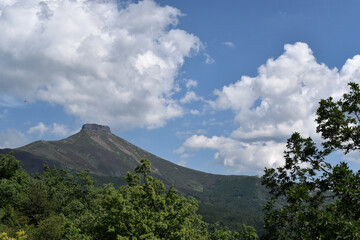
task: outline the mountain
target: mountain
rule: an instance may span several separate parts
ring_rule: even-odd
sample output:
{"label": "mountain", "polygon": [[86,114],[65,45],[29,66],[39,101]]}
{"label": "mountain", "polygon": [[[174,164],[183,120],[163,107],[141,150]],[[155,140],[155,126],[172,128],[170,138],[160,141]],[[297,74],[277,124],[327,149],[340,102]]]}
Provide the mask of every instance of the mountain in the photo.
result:
{"label": "mountain", "polygon": [[65,168],[71,171],[79,171],[89,169],[97,181],[103,183],[114,182],[121,185],[125,182],[123,177],[127,171],[132,171],[139,163],[141,158],[146,158],[150,160],[152,168],[152,175],[161,180],[168,186],[172,185],[182,193],[196,197],[201,203],[199,207],[199,213],[203,215],[205,220],[212,222],[219,221],[235,229],[243,223],[251,224],[261,231],[262,225],[262,209],[268,196],[267,192],[261,185],[259,178],[254,176],[222,175],[212,174],[194,170],[180,166],[156,156],[111,133],[110,127],[94,124],[85,124],[80,132],[62,140],[56,141],[37,141],[16,149],[1,149],[0,153],[7,153],[13,151],[16,157],[22,162],[22,166],[29,172],[38,172],[42,170],[44,163],[50,166],[54,165],[58,168]]}

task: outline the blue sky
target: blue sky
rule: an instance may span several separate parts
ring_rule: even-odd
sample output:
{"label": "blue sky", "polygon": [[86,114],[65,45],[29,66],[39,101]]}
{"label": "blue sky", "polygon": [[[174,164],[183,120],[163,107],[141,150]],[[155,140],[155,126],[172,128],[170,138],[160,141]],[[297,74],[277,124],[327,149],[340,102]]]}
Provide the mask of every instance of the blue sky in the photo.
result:
{"label": "blue sky", "polygon": [[[338,98],[347,88],[346,83],[350,81],[358,82],[360,77],[360,30],[358,26],[360,5],[359,1],[299,1],[291,0],[275,1],[257,0],[249,1],[229,0],[225,1],[205,0],[86,1],[54,0],[50,1],[30,0],[0,0],[0,148],[21,146],[36,140],[58,140],[77,132],[85,122],[109,125],[113,133],[157,155],[173,162],[202,171],[225,174],[261,174],[263,168],[281,165],[286,140],[294,130],[319,142],[320,138],[315,132],[314,114],[319,100],[331,96]],[[355,155],[347,158],[354,169],[359,167]]]}

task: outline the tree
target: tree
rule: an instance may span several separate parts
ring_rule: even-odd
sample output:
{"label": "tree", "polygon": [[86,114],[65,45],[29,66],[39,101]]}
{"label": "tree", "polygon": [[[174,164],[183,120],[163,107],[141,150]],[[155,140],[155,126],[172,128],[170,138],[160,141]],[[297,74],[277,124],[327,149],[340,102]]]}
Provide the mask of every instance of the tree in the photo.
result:
{"label": "tree", "polygon": [[35,234],[35,239],[40,240],[50,240],[48,239],[55,240],[59,240],[63,239],[62,237],[64,234],[63,222],[63,218],[59,216],[54,215],[41,221],[40,222],[37,227]]}
{"label": "tree", "polygon": [[4,155],[0,154],[0,179],[8,179],[15,175],[16,171],[20,169],[20,161],[18,161],[15,157],[12,152],[11,153]]}
{"label": "tree", "polygon": [[100,203],[100,219],[94,228],[97,235],[94,239],[206,239],[207,231],[207,226],[201,219],[200,215],[196,214],[197,208],[197,203],[193,198],[189,198],[182,196],[172,187],[167,190],[162,182],[153,177],[149,176],[151,172],[150,163],[147,159],[141,159],[141,165],[135,168],[136,174],[127,173],[126,177],[128,185],[115,189],[111,185],[104,189]]}
{"label": "tree", "polygon": [[266,213],[264,218],[265,222],[265,228],[268,233],[262,238],[267,239],[360,239],[360,172],[353,172],[344,161],[333,166],[327,161],[327,157],[332,153],[340,150],[347,154],[354,151],[360,150],[360,93],[359,84],[349,83],[350,89],[349,93],[344,94],[340,100],[334,101],[331,97],[325,100],[321,100],[317,113],[317,131],[323,138],[322,147],[318,148],[311,138],[302,138],[299,133],[295,133],[287,140],[287,149],[284,154],[285,162],[283,167],[266,169],[262,182],[269,190],[272,197],[265,207]]}

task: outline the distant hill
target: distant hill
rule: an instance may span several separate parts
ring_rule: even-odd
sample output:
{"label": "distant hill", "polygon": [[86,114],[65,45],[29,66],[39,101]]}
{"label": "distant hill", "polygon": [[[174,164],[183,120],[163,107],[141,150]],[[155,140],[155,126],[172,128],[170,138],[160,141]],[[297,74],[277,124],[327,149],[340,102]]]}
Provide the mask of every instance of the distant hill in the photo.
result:
{"label": "distant hill", "polygon": [[16,149],[1,149],[0,153],[14,152],[16,157],[22,162],[22,166],[29,172],[41,172],[44,164],[51,166],[54,165],[58,168],[65,168],[73,171],[90,170],[96,180],[101,183],[113,182],[119,184],[124,183],[124,176],[127,171],[132,171],[139,163],[141,158],[146,158],[150,160],[152,165],[152,175],[161,180],[168,186],[172,184],[181,192],[194,197],[201,201],[199,212],[204,216],[204,220],[210,222],[218,221],[227,225],[234,229],[238,228],[243,223],[251,224],[262,232],[262,209],[268,196],[258,177],[251,176],[225,175],[219,175],[202,172],[183,167],[158,157],[142,149],[111,133],[110,127],[93,124],[85,124],[80,132],[62,140],[56,141],[37,141]]}

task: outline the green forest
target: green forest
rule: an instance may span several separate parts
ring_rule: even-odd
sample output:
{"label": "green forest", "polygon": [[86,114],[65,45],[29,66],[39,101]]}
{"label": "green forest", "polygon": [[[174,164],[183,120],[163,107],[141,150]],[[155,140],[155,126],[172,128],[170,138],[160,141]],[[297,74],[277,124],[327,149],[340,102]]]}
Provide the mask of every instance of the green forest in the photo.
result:
{"label": "green forest", "polygon": [[94,187],[94,182],[87,172],[81,172],[73,175],[64,170],[58,170],[54,168],[45,167],[44,172],[35,176],[31,176],[21,168],[20,163],[12,154],[1,156],[0,173],[0,231],[3,232],[0,239],[31,239],[45,240],[68,239],[80,240],[101,239],[116,239],[120,240],[133,239],[257,239],[255,229],[244,224],[240,232],[233,232],[216,224],[211,225],[204,222],[197,213],[198,203],[195,199],[181,195],[172,187],[166,189],[163,183],[150,175],[150,162],[145,159],[140,160],[142,164],[135,169],[136,174],[126,173],[127,184],[116,189],[110,184],[99,187]]}
{"label": "green forest", "polygon": [[[135,174],[128,172],[125,177],[127,184],[115,188],[111,183],[97,187],[87,171],[71,174],[67,170],[46,167],[42,173],[30,175],[21,167],[20,162],[11,154],[1,155],[0,168],[0,240],[11,239],[85,239],[123,240],[128,239],[259,239],[253,226],[242,225],[238,231],[231,231],[226,226],[205,223],[198,213],[198,202],[193,198],[178,193],[172,186],[168,188],[159,180],[149,175],[151,171],[150,161],[142,159],[141,164],[135,168]],[[265,232],[260,239],[360,239],[360,173],[350,169],[347,163],[342,161],[332,164],[327,160],[329,156],[343,151],[344,155],[360,151],[360,89],[357,83],[349,83],[350,90],[337,101],[330,97],[320,101],[316,119],[317,131],[322,137],[322,142],[320,147],[310,138],[305,138],[296,132],[287,140],[287,148],[284,153],[285,164],[277,168],[266,168],[262,177],[262,182],[269,192],[271,196],[264,208],[264,224]]]}

